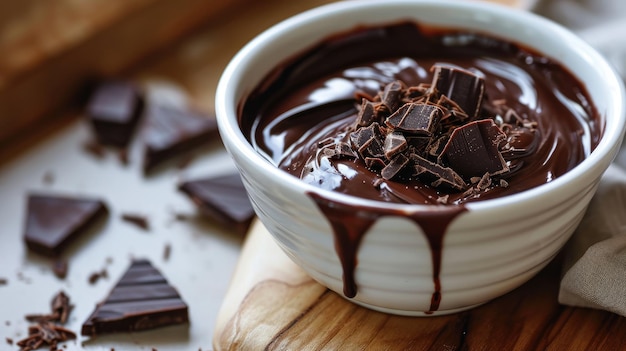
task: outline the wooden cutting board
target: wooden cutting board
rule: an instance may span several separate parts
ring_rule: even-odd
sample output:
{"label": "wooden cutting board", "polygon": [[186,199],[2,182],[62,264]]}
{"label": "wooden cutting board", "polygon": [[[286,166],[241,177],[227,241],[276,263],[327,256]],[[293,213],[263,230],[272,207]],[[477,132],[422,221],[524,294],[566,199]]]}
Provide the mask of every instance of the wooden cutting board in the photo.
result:
{"label": "wooden cutting board", "polygon": [[472,310],[448,316],[432,317],[407,317],[395,316],[369,310],[354,304],[312,280],[284,254],[261,223],[255,221],[245,242],[240,260],[217,320],[214,336],[215,351],[230,350],[537,350],[626,350],[626,318],[607,312],[558,305],[557,298],[560,270],[559,257],[537,276],[521,287],[506,295]]}

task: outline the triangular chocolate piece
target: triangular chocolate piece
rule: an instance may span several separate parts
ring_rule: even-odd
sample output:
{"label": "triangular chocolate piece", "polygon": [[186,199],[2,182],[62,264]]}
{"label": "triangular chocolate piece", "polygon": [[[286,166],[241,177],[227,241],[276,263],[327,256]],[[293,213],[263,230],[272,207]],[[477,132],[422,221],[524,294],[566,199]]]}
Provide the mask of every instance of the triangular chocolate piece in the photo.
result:
{"label": "triangular chocolate piece", "polygon": [[241,179],[239,173],[234,173],[226,175],[189,181],[183,183],[179,186],[179,190],[189,196],[205,215],[230,228],[234,228],[241,233],[245,233],[255,215],[255,213]]}
{"label": "triangular chocolate piece", "polygon": [[147,260],[135,260],[104,301],[98,304],[96,308],[82,326],[81,334],[85,336],[92,336],[109,333],[140,331],[170,325],[187,323],[189,321],[188,314],[188,307],[182,299],[175,288],[170,285],[162,274]]}
{"label": "triangular chocolate piece", "polygon": [[143,167],[146,174],[160,164],[180,154],[218,139],[219,137],[215,119],[190,110],[158,105],[150,105],[147,109],[146,121],[147,125],[143,132],[143,142],[145,147]]}
{"label": "triangular chocolate piece", "polygon": [[101,200],[92,198],[75,198],[46,195],[30,195],[28,199],[26,220],[25,224],[24,239],[29,249],[44,255],[53,256],[58,256],[70,242],[108,212],[106,206]]}

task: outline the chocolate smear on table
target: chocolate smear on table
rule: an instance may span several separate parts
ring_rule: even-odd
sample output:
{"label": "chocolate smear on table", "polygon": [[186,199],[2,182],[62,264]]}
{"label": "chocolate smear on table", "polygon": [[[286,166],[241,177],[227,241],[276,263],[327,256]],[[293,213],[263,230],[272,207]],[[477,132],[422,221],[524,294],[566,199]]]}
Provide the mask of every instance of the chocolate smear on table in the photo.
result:
{"label": "chocolate smear on table", "polygon": [[460,205],[451,207],[445,206],[434,207],[428,210],[416,210],[411,212],[350,204],[328,199],[321,195],[309,191],[309,196],[313,199],[321,211],[329,221],[334,232],[335,247],[343,269],[343,290],[345,297],[354,298],[358,292],[357,283],[355,279],[355,270],[358,262],[357,255],[361,241],[371,226],[381,217],[394,216],[411,219],[424,232],[430,248],[432,265],[433,289],[429,308],[426,313],[437,311],[441,300],[441,286],[440,277],[443,242],[446,231],[452,221],[466,210],[465,206]]}
{"label": "chocolate smear on table", "polygon": [[32,194],[28,196],[26,220],[24,234],[24,239],[29,249],[41,254],[51,256],[58,256],[67,246],[72,241],[79,235],[86,231],[109,212],[105,204],[101,199],[82,197],[67,197],[52,195]]}
{"label": "chocolate smear on table", "polygon": [[244,186],[239,173],[231,173],[233,174],[222,175],[194,180],[186,181],[180,184],[179,190],[185,194],[191,199],[204,215],[226,227],[233,229],[239,233],[244,234],[247,232],[255,213]]}
{"label": "chocolate smear on table", "polygon": [[142,136],[144,147],[144,156],[143,165],[144,173],[148,173],[161,164],[179,155],[220,139],[214,117],[205,115],[192,110],[152,104],[146,108],[146,126],[142,131]]}
{"label": "chocolate smear on table", "polygon": [[140,118],[143,105],[140,91],[134,83],[120,80],[104,82],[99,85],[91,96],[86,108],[86,113],[91,123],[97,139],[100,144],[124,148],[128,145],[131,139]]}
{"label": "chocolate smear on table", "polygon": [[170,285],[162,274],[147,260],[134,260],[104,301],[98,304],[93,312],[82,325],[81,335],[94,336],[109,333],[129,332],[146,330],[174,324],[183,324],[188,322],[188,308],[174,287]]}
{"label": "chocolate smear on table", "polygon": [[136,214],[126,213],[121,214],[121,219],[138,227],[146,231],[150,231],[150,227],[148,219],[144,216]]}

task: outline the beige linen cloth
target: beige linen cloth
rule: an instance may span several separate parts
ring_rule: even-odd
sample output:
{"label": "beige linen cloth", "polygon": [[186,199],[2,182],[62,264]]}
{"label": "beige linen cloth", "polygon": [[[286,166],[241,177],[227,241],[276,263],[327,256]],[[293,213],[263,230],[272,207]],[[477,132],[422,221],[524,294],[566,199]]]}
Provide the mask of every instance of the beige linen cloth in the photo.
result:
{"label": "beige linen cloth", "polygon": [[[590,204],[586,214],[577,230],[566,246],[562,279],[560,285],[559,302],[568,305],[600,309],[626,316],[626,149],[624,145],[614,163],[603,176],[597,192]],[[597,49],[613,64],[622,77],[626,78],[626,0],[545,0],[540,2],[535,11],[560,23],[573,30]]]}

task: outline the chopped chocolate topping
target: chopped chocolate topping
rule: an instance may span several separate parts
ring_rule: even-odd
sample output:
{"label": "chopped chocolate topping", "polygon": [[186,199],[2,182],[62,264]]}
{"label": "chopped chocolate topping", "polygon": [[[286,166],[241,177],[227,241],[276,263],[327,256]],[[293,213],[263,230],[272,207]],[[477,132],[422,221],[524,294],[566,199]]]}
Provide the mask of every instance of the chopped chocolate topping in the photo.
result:
{"label": "chopped chocolate topping", "polygon": [[34,314],[26,315],[25,317],[28,321],[35,322],[57,322],[62,324],[66,323],[72,308],[69,297],[62,291],[53,297],[51,304],[51,313],[43,315],[41,314]]}
{"label": "chopped chocolate topping", "polygon": [[393,111],[397,110],[400,105],[403,92],[404,84],[399,81],[395,81],[386,85],[381,93],[381,103],[385,106],[388,111]]}
{"label": "chopped chocolate topping", "polygon": [[105,300],[97,305],[95,309],[82,326],[81,334],[87,336],[94,336],[106,333],[128,332],[152,329],[168,325],[188,323],[188,308],[174,287],[169,284],[163,275],[146,260],[135,260],[121,278]]}
{"label": "chopped chocolate topping", "polygon": [[150,231],[150,227],[148,219],[144,216],[140,215],[127,213],[123,213],[121,217],[122,219],[123,220],[136,226],[146,231]]}
{"label": "chopped chocolate topping", "polygon": [[24,239],[29,249],[48,256],[57,256],[77,236],[88,229],[108,212],[104,203],[100,199],[84,198],[73,198],[45,195],[31,195],[28,197],[27,214],[24,235]]}
{"label": "chopped chocolate topping", "polygon": [[124,81],[112,81],[103,83],[99,86],[91,97],[87,107],[87,114],[90,119],[99,143],[119,147],[126,147],[130,140],[141,115],[142,101],[139,89],[132,83]]}
{"label": "chopped chocolate topping", "polygon": [[392,179],[406,167],[410,160],[403,154],[399,154],[391,160],[381,171],[381,175],[384,179],[388,180]]}
{"label": "chopped chocolate topping", "polygon": [[424,158],[416,154],[412,154],[411,157],[415,165],[415,174],[426,182],[430,182],[431,186],[436,187],[442,186],[456,190],[463,190],[467,188],[467,186],[464,181],[453,169],[439,165]]}
{"label": "chopped chocolate topping", "polygon": [[147,127],[143,130],[144,156],[144,172],[149,172],[162,163],[197,147],[219,140],[216,122],[214,118],[189,110],[156,105],[150,105],[147,109]]}
{"label": "chopped chocolate topping", "polygon": [[384,143],[384,153],[386,158],[390,159],[397,154],[407,149],[408,145],[407,141],[405,137],[402,133],[390,133],[386,135]]}
{"label": "chopped chocolate topping", "polygon": [[246,232],[255,214],[254,210],[245,189],[239,173],[228,174],[228,175],[206,178],[190,181],[186,181],[179,186],[179,190],[191,198],[191,199],[206,216],[229,228],[233,228],[238,232],[242,234]]}

